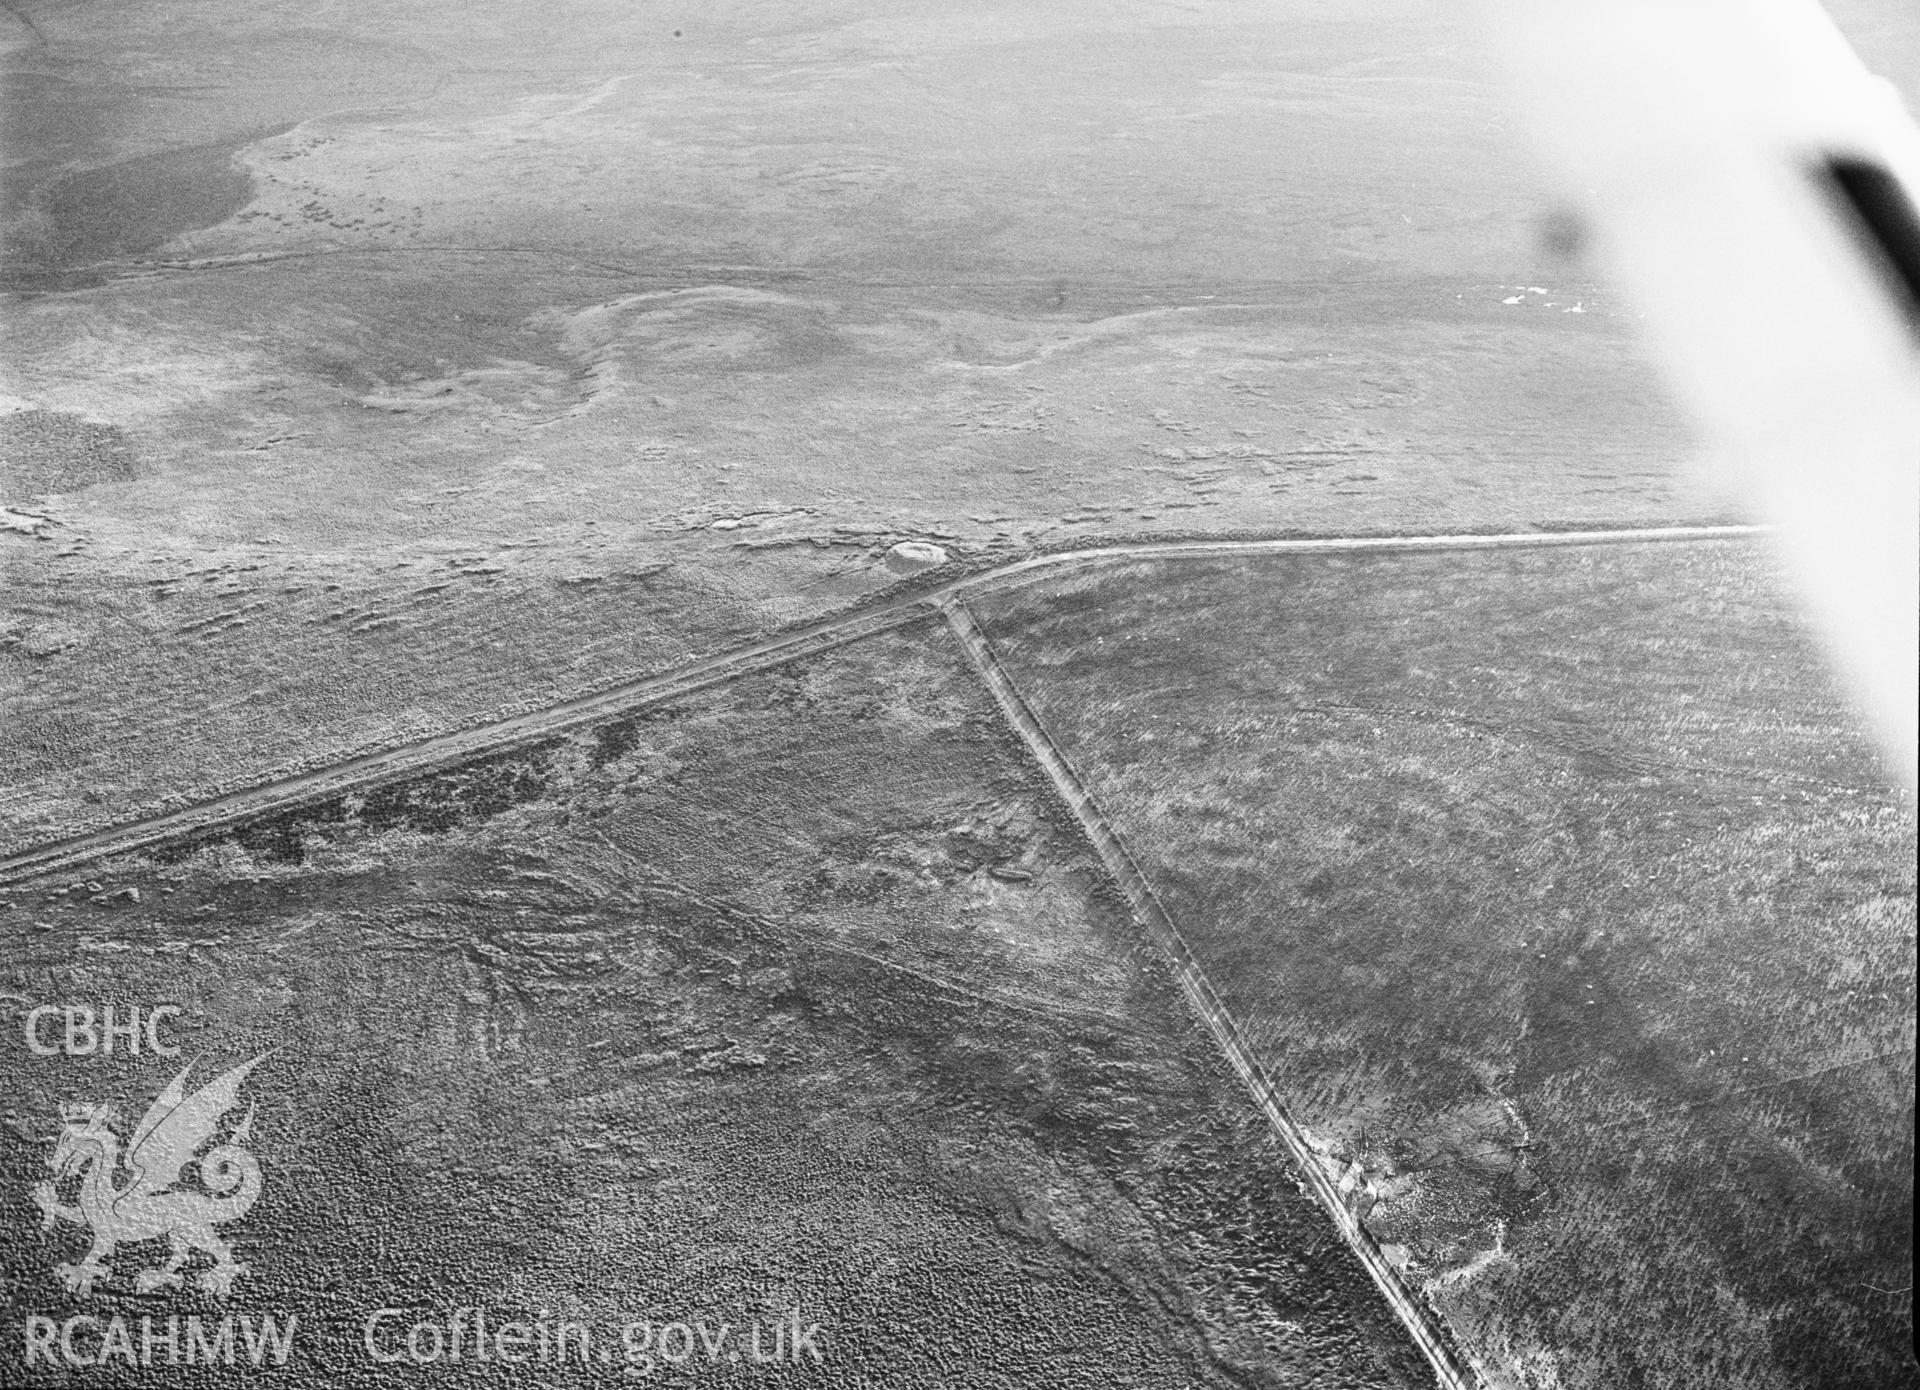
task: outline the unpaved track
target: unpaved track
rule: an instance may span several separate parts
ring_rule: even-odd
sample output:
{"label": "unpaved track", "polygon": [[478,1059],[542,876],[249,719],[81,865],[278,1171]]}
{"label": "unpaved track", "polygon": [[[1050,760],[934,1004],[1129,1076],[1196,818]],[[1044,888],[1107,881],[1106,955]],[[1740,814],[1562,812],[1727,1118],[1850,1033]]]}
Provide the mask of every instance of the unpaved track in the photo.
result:
{"label": "unpaved track", "polygon": [[1598,531],[1302,539],[1138,542],[1035,556],[683,666],[537,709],[266,782],[179,808],[42,844],[0,858],[0,886],[72,868],[99,857],[126,852],[381,784],[530,742],[878,634],[942,611],[968,594],[1011,586],[1059,572],[1113,561],[1217,558],[1263,554],[1459,551],[1718,540],[1756,536],[1767,528],[1751,526],[1686,526]]}
{"label": "unpaved track", "polygon": [[1464,1366],[1435,1317],[1393,1269],[1338,1192],[1328,1160],[1316,1150],[1286,1110],[1269,1075],[1248,1046],[1241,1029],[1208,980],[1177,927],[1113,827],[1027,703],[962,602],[954,598],[945,605],[948,621],[995,700],[1067,803],[1112,878],[1127,896],[1137,922],[1168,960],[1189,1003],[1242,1080],[1273,1130],[1290,1153],[1308,1191],[1317,1199],[1426,1356],[1438,1382],[1448,1390],[1467,1390],[1482,1383]]}

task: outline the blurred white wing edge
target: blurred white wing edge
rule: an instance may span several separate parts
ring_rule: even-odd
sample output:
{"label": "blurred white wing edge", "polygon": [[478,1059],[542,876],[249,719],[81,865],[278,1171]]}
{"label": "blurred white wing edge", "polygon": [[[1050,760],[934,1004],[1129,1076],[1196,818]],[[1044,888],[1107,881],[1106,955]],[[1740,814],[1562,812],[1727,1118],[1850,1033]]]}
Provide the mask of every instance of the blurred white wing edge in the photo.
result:
{"label": "blurred white wing edge", "polygon": [[1703,437],[1715,482],[1758,519],[1773,523],[1784,562],[1841,675],[1910,793],[1916,780],[1916,666],[1920,620],[1920,326],[1911,297],[1823,173],[1836,159],[1868,164],[1888,174],[1920,203],[1920,134],[1892,85],[1869,72],[1824,11],[1811,0],[1482,0],[1494,53],[1545,173],[1580,219],[1592,254],[1639,314],[1656,362]]}

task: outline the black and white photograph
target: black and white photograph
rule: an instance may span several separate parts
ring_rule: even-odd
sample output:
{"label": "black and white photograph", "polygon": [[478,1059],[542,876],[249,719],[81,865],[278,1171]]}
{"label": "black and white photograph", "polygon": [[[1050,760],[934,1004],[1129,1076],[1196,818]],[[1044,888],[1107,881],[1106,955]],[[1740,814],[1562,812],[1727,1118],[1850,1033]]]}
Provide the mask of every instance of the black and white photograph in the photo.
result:
{"label": "black and white photograph", "polygon": [[1920,596],[1920,3],[1889,0],[0,0],[0,1390],[678,1387],[749,1390],[1920,1390],[1914,1338],[1916,698]]}

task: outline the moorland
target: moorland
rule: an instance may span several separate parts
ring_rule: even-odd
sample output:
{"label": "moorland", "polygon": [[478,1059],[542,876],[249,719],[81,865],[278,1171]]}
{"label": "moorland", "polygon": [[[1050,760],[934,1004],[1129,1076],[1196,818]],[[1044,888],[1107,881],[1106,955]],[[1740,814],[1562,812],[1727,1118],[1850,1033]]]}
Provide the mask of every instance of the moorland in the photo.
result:
{"label": "moorland", "polygon": [[[484,1366],[371,1366],[359,1348],[365,1318],[378,1307],[570,1318],[601,1329],[643,1320],[775,1321],[796,1305],[828,1331],[824,1362],[786,1369],[785,1383],[1418,1386],[1420,1359],[1320,1211],[1289,1177],[1284,1155],[1105,887],[1098,866],[937,622],[520,751],[145,855],[94,864],[94,879],[14,889],[0,918],[18,990],[129,1007],[174,1000],[184,1051],[223,1066],[269,1052],[250,1082],[252,1142],[268,1177],[260,1203],[226,1232],[248,1265],[239,1305],[298,1315],[310,1330],[300,1384],[333,1366],[343,1383],[486,1381]],[[147,1055],[48,1059],[5,1050],[4,1180],[23,1192],[42,1176],[61,1103],[77,1085],[134,1113],[180,1064]],[[6,1302],[15,1311],[61,1304],[52,1266],[79,1237],[21,1202],[6,1205]],[[143,1247],[84,1310],[133,1315],[149,1302],[124,1285]],[[709,1383],[784,1383],[767,1370],[700,1366]],[[604,1369],[563,1367],[549,1381],[603,1383]],[[10,1335],[8,1384],[26,1372]],[[8,994],[9,1036],[27,1007]]]}
{"label": "moorland", "polygon": [[1675,466],[1687,446],[1610,295],[1535,246],[1537,201],[1464,19],[1412,4],[988,5],[667,5],[583,0],[552,16],[505,3],[330,7],[203,0],[187,5],[18,5],[4,15],[7,344],[0,394],[0,558],[7,595],[0,659],[12,744],[0,791],[0,844],[16,848],[648,672],[855,604],[897,582],[883,556],[899,540],[932,541],[969,564],[1114,535],[1489,529],[1723,515],[1725,507]]}
{"label": "moorland", "polygon": [[[0,856],[613,689],[972,570],[1111,539],[1530,531],[1739,518],[1705,481],[1609,287],[1540,242],[1536,191],[1465,14],[1397,0],[953,6],[940,1],[361,5],[21,1],[0,12]],[[271,1185],[252,1234],[261,1290],[308,1311],[345,1352],[360,1295],[626,1313],[691,1293],[724,1309],[816,1298],[842,1319],[841,1370],[891,1381],[1415,1384],[1427,1371],[1191,1018],[1111,876],[937,627],[383,778],[6,888],[10,998],[169,996],[211,1054],[288,1049],[258,1080]],[[1911,1247],[1912,831],[1758,551],[1719,543],[1634,550],[1107,566],[980,602],[979,623],[1345,1183],[1369,1235],[1499,1386],[1900,1384],[1911,1294],[1890,1270]],[[7,1055],[7,1183],[32,1185],[75,1077],[127,1106],[166,1080],[146,1063]],[[1920,28],[1909,8],[1850,0],[1836,14],[1878,69],[1920,91]],[[9,1205],[8,1308],[41,1306],[57,1241]],[[903,541],[939,548],[931,578],[888,562]]]}
{"label": "moorland", "polygon": [[1127,845],[1301,1124],[1351,1173],[1363,1224],[1487,1361],[1563,1385],[1892,1385],[1909,1378],[1914,1046],[1914,822],[1753,541],[1488,553],[1146,562],[1034,583],[974,606],[1000,661]]}

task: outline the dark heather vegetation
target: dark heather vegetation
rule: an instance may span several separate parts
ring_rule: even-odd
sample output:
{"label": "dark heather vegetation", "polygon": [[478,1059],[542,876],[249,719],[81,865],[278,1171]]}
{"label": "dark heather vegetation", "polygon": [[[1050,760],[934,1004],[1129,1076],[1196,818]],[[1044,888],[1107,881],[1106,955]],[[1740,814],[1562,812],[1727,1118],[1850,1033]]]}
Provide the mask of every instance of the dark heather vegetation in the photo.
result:
{"label": "dark heather vegetation", "polygon": [[[122,860],[8,892],[0,926],[16,974],[5,1025],[17,1038],[26,996],[181,1007],[181,1058],[0,1055],[9,1126],[0,1132],[0,1182],[21,1194],[43,1178],[62,1103],[81,1089],[120,1106],[123,1132],[188,1055],[200,1076],[275,1048],[247,1085],[264,1196],[227,1234],[249,1267],[233,1306],[297,1312],[305,1330],[292,1384],[498,1383],[498,1365],[371,1365],[360,1343],[368,1313],[387,1306],[442,1320],[463,1305],[614,1329],[635,1321],[774,1322],[795,1306],[825,1330],[824,1363],[780,1370],[696,1361],[701,1384],[1419,1387],[1425,1366],[1133,929],[1087,848],[938,625],[885,637],[575,737],[203,841],[184,854]],[[52,1268],[78,1255],[74,1226],[44,1232],[24,1199],[0,1213],[9,1302],[63,1317],[76,1309]],[[126,1247],[85,1313],[134,1317],[152,1304],[129,1287],[156,1244]],[[543,1384],[605,1384],[606,1367],[542,1367]],[[18,1335],[0,1343],[0,1380],[26,1384]],[[213,1298],[191,1290],[160,1311],[217,1313]],[[194,1368],[204,1384],[252,1374]]]}
{"label": "dark heather vegetation", "polygon": [[1428,1291],[1469,1346],[1518,1386],[1890,1386],[1914,1381],[1910,1344],[1914,1041],[1914,828],[1754,545],[1730,543],[1545,552],[1140,564],[1031,587],[983,605],[980,615],[1005,663],[1130,847],[1304,1122],[1351,1171],[1368,1228]]}

